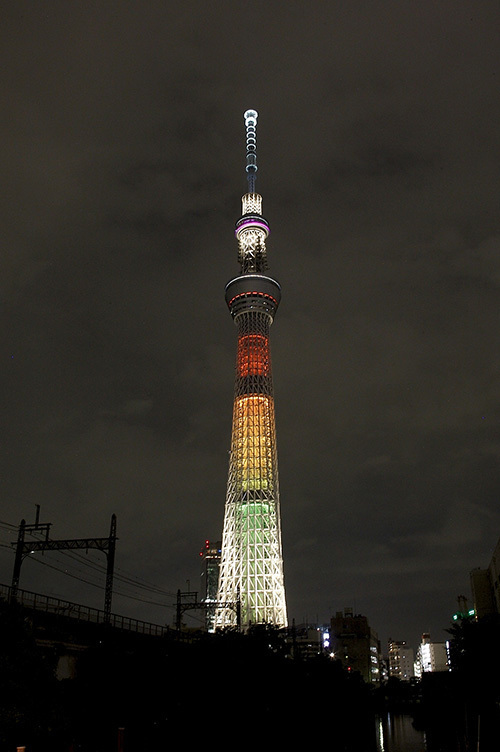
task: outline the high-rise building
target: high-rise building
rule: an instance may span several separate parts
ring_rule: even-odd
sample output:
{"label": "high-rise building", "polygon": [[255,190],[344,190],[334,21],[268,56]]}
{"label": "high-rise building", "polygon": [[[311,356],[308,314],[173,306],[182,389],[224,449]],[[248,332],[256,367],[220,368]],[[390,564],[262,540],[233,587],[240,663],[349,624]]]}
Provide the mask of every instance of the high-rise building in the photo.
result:
{"label": "high-rise building", "polygon": [[475,569],[470,573],[475,615],[478,620],[496,614],[500,614],[500,539],[497,543],[492,555],[491,560],[487,569]]}
{"label": "high-rise building", "polygon": [[414,653],[413,649],[409,647],[406,641],[395,641],[390,639],[388,648],[389,670],[389,676],[398,678],[402,680],[408,680],[414,676]]}
{"label": "high-rise building", "polygon": [[498,612],[495,600],[495,591],[492,582],[489,568],[487,569],[476,568],[470,572],[470,577],[474,608],[471,615],[467,612],[457,612],[453,617],[454,622],[461,618],[472,616],[476,616],[478,620]]}
{"label": "high-rise building", "polygon": [[201,591],[203,594],[202,599],[206,606],[206,627],[208,631],[213,631],[215,624],[215,619],[217,596],[218,580],[219,576],[221,552],[221,541],[213,542],[207,539],[200,553],[200,557],[203,563],[201,575]]}
{"label": "high-rise building", "polygon": [[334,657],[342,662],[343,666],[349,671],[358,672],[367,683],[378,683],[381,679],[381,665],[380,645],[377,633],[370,627],[367,617],[359,614],[354,614],[351,608],[347,608],[342,612],[337,612],[335,617],[331,617],[330,644]]}
{"label": "high-rise building", "polygon": [[255,192],[257,166],[256,145],[257,112],[249,109],[244,115],[246,130],[246,167],[248,191],[242,198],[242,215],[235,224],[240,274],[228,282],[225,289],[226,301],[238,332],[231,447],[223,532],[216,626],[223,627],[240,624],[244,629],[253,624],[287,625],[282,553],[279,491],[273,387],[269,339],[269,331],[281,298],[280,284],[267,274],[267,255],[265,242],[269,234],[269,225],[262,215],[262,197]]}
{"label": "high-rise building", "polygon": [[417,678],[421,678],[424,673],[431,672],[436,672],[449,671],[449,655],[448,644],[444,642],[435,643],[431,642],[430,633],[423,633],[421,642],[417,650],[417,654],[414,666],[414,673]]}

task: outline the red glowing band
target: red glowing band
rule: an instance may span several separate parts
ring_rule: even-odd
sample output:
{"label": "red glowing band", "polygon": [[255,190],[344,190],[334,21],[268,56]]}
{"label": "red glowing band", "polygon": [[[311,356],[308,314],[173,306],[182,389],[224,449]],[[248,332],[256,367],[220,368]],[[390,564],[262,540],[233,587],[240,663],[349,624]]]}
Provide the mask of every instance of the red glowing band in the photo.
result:
{"label": "red glowing band", "polygon": [[278,304],[275,298],[270,295],[266,293],[254,291],[250,292],[241,293],[235,296],[227,303],[230,308],[235,300],[241,297],[256,296],[262,297],[266,298],[270,300],[277,306]]}
{"label": "red glowing band", "polygon": [[269,343],[267,336],[260,334],[248,334],[240,337],[238,341],[237,358],[237,369],[239,377],[256,376],[268,376],[270,372]]}

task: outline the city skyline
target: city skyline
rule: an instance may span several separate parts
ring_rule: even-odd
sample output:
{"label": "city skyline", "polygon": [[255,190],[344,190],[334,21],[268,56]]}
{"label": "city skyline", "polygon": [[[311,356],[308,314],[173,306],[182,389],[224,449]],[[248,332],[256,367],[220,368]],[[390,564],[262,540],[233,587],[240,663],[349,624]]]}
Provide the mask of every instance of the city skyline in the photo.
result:
{"label": "city skyline", "polygon": [[[279,451],[284,563],[289,619],[325,622],[347,606],[366,615],[384,643],[389,635],[416,645],[422,631],[441,641],[461,594],[469,596],[468,571],[487,565],[500,534],[498,357],[497,340],[500,276],[498,82],[497,5],[441,3],[318,4],[318,14],[300,2],[283,9],[255,2],[249,20],[247,4],[208,8],[196,1],[174,11],[163,3],[106,3],[98,10],[56,2],[36,8],[22,0],[5,10],[2,31],[4,202],[1,288],[4,415],[1,462],[3,522],[34,521],[36,503],[56,538],[107,535],[111,513],[117,514],[116,566],[169,592],[196,584],[199,545],[206,539],[221,539],[233,393],[234,337],[223,298],[224,284],[234,271],[232,240],[241,156],[241,112],[253,105],[260,112],[260,184],[272,226],[272,270],[286,291],[273,331],[273,359]],[[36,562],[25,561],[19,586],[99,606],[104,592]],[[114,595],[113,610],[160,621],[173,611]],[[0,581],[10,583],[14,550],[0,548]],[[261,30],[258,54],[247,46],[252,22]],[[16,538],[3,529],[3,544]]]}

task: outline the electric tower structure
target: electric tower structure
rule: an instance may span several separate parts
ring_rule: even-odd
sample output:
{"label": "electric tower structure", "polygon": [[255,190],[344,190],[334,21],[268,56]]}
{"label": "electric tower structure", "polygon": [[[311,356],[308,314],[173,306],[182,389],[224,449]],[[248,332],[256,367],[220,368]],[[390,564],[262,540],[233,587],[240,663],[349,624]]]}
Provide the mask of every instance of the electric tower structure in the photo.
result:
{"label": "electric tower structure", "polygon": [[248,191],[242,198],[242,216],[236,223],[236,235],[241,273],[226,284],[225,295],[227,304],[238,330],[232,433],[217,602],[216,626],[223,628],[237,625],[246,630],[250,625],[263,624],[287,627],[287,617],[283,570],[275,417],[269,337],[269,332],[281,298],[280,284],[267,274],[266,241],[269,234],[269,225],[262,215],[262,198],[255,190],[257,168],[256,139],[257,111],[249,110],[244,113],[246,132],[246,167]]}

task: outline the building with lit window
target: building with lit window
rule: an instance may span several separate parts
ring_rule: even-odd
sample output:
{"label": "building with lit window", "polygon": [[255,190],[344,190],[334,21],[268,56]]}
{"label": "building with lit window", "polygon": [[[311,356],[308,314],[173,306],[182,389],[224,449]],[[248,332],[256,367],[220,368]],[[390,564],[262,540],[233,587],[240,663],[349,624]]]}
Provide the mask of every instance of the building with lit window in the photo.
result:
{"label": "building with lit window", "polygon": [[402,680],[408,680],[414,676],[414,664],[415,658],[413,649],[409,647],[406,641],[397,641],[389,640],[388,647],[388,666],[389,676],[398,678]]}
{"label": "building with lit window", "polygon": [[342,662],[343,666],[350,672],[358,672],[367,683],[379,683],[381,679],[381,661],[380,644],[377,633],[370,627],[366,616],[353,613],[352,609],[347,608],[342,612],[337,612],[335,617],[331,618],[330,641],[330,647],[334,657]]}
{"label": "building with lit window", "polygon": [[316,658],[325,652],[325,635],[321,628],[307,624],[293,625],[289,633],[287,640],[292,649],[291,652],[292,656],[297,659],[308,660]]}
{"label": "building with lit window", "polygon": [[199,555],[202,561],[201,584],[202,601],[207,604],[206,609],[206,627],[208,631],[213,631],[215,617],[221,553],[221,541],[213,542],[206,540],[204,545]]}
{"label": "building with lit window", "polygon": [[448,647],[446,642],[441,642],[435,643],[431,642],[430,633],[424,633],[420,644],[418,648],[414,668],[415,677],[421,678],[424,673],[449,671],[449,654]]}

